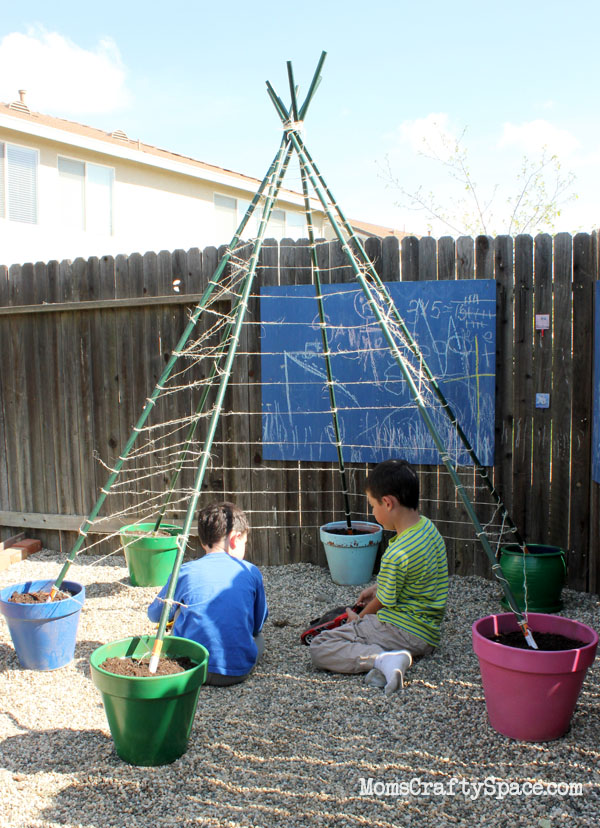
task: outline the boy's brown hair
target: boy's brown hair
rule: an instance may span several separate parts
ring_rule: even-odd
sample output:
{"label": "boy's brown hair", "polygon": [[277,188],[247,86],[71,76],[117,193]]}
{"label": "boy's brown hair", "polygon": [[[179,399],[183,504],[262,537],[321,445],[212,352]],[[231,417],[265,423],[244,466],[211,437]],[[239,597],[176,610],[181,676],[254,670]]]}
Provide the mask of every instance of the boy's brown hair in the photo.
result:
{"label": "boy's brown hair", "polygon": [[198,517],[198,531],[200,543],[210,548],[234,531],[242,534],[249,532],[249,525],[245,513],[235,504],[228,502],[212,503],[200,511]]}
{"label": "boy's brown hair", "polygon": [[392,459],[380,463],[369,473],[366,483],[366,491],[380,502],[384,496],[394,496],[401,505],[409,509],[417,509],[419,502],[419,479],[415,471],[406,460]]}

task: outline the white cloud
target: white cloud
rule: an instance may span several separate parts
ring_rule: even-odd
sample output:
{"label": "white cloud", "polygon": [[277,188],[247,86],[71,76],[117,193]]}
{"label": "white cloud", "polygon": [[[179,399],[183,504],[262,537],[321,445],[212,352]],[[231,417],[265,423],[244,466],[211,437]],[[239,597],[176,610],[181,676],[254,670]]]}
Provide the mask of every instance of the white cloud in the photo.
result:
{"label": "white cloud", "polygon": [[103,113],[116,111],[128,105],[130,97],[126,87],[125,71],[117,46],[111,38],[102,38],[93,50],[84,49],[58,33],[38,28],[29,30],[26,34],[15,32],[6,35],[0,42],[0,101],[9,102],[18,99],[18,89],[27,89],[26,102],[31,109],[49,114],[79,115],[89,113]]}
{"label": "white cloud", "polygon": [[517,125],[508,122],[503,125],[503,131],[497,147],[504,148],[515,147],[526,153],[537,153],[546,148],[550,153],[555,154],[562,158],[569,156],[579,148],[581,142],[568,130],[557,127],[542,118]]}
{"label": "white cloud", "polygon": [[445,161],[453,154],[459,137],[449,124],[449,117],[447,113],[431,113],[423,118],[405,121],[401,123],[398,129],[398,133],[402,142],[408,143],[413,151],[435,156]]}

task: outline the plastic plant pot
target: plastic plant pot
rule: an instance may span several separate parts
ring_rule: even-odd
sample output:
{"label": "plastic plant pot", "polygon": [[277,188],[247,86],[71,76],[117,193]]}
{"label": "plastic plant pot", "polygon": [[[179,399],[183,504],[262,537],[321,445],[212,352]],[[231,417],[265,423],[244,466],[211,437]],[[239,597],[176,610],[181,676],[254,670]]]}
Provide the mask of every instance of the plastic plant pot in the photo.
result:
{"label": "plastic plant pot", "polygon": [[85,598],[85,589],[83,585],[72,581],[62,581],[61,591],[70,592],[72,596],[64,600],[33,604],[15,603],[9,600],[14,592],[23,593],[46,591],[50,592],[54,580],[36,580],[6,587],[0,591],[0,610],[6,619],[16,653],[21,664],[25,669],[45,671],[61,668],[73,660],[80,614]]}
{"label": "plastic plant pot", "polygon": [[167,533],[162,536],[153,536],[155,523],[140,523],[123,527],[120,532],[120,539],[124,552],[129,571],[131,584],[135,586],[163,586],[167,581],[173,569],[177,552],[177,536],[182,532],[182,527],[170,524],[160,524],[160,532]]}
{"label": "plastic plant pot", "polygon": [[101,693],[109,726],[117,754],[124,761],[132,765],[151,766],[170,764],[186,752],[196,710],[200,688],[207,678],[208,651],[202,645],[184,638],[168,636],[163,641],[162,657],[187,657],[197,664],[192,669],[172,675],[139,677],[123,676],[109,672],[100,666],[107,658],[140,657],[150,653],[155,639],[152,635],[128,638],[106,644],[96,649],[90,656],[92,681]]}
{"label": "plastic plant pot", "polygon": [[382,536],[383,531],[381,525],[362,521],[351,521],[352,534],[346,534],[347,524],[344,520],[326,524],[320,528],[320,538],[324,547],[331,577],[334,583],[342,585],[360,585],[368,583],[371,579],[378,549]]}
{"label": "plastic plant pot", "polygon": [[[562,607],[561,592],[566,580],[566,559],[564,550],[555,546],[536,544],[527,544],[527,553],[523,554],[522,549],[517,545],[502,547],[500,553],[500,565],[503,573],[520,608],[529,612],[550,613],[561,611]],[[501,598],[501,604],[504,610],[510,609],[505,598]]]}
{"label": "plastic plant pot", "polygon": [[517,631],[519,627],[514,613],[486,616],[474,622],[472,629],[473,650],[478,655],[487,710],[490,725],[501,734],[517,740],[540,742],[558,739],[567,732],[587,670],[594,660],[598,643],[598,635],[594,629],[582,623],[555,615],[530,613],[527,617],[532,633],[555,633],[584,643],[584,647],[557,651],[546,651],[515,648],[490,640],[490,636]]}

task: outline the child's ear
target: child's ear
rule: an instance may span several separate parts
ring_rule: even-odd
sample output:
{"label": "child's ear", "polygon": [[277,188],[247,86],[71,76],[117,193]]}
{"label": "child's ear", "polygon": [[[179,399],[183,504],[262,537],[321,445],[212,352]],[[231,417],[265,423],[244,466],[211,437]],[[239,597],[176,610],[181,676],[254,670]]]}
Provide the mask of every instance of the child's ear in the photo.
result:
{"label": "child's ear", "polygon": [[228,543],[230,548],[235,549],[240,543],[244,534],[236,531],[232,531],[229,535],[228,539]]}
{"label": "child's ear", "polygon": [[391,496],[385,495],[381,499],[382,503],[389,512],[395,507],[395,498]]}

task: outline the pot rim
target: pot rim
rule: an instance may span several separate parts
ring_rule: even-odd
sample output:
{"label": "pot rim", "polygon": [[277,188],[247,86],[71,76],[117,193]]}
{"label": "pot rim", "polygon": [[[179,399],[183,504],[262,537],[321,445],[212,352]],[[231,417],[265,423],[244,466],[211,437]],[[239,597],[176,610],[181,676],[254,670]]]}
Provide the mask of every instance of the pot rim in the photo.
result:
{"label": "pot rim", "polygon": [[528,622],[532,632],[557,632],[556,628],[564,625],[564,629],[559,633],[568,637],[578,636],[585,630],[590,640],[581,647],[555,651],[541,651],[530,648],[524,649],[511,647],[491,640],[480,631],[481,627],[492,624],[499,632],[511,632],[520,628],[513,612],[488,615],[478,619],[472,624],[472,644],[474,652],[479,658],[504,668],[524,672],[565,673],[575,672],[589,667],[594,660],[599,640],[598,633],[587,624],[555,614],[528,613]]}
{"label": "pot rim", "polygon": [[[379,524],[364,520],[351,520],[351,524],[352,528],[366,527],[373,535],[378,531],[383,532],[383,527]],[[347,522],[343,520],[339,521],[335,521],[329,522],[320,526],[320,529],[326,532],[330,529],[335,529],[342,528],[347,526]]]}

